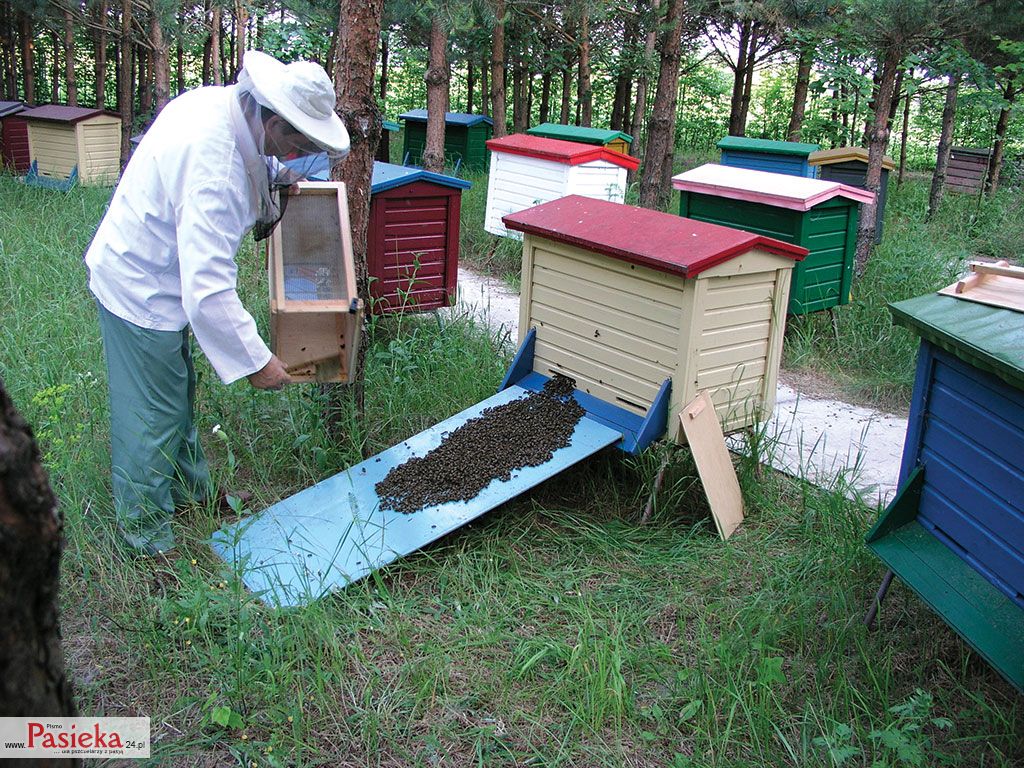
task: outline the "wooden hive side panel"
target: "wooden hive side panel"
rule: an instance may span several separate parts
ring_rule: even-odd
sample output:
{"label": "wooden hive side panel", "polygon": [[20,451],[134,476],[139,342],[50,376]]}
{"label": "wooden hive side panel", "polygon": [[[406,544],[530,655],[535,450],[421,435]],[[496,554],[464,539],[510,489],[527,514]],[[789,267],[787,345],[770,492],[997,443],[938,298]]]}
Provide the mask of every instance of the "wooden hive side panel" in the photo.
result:
{"label": "wooden hive side panel", "polygon": [[0,120],[2,154],[4,166],[13,169],[15,173],[22,174],[28,170],[31,162],[27,122],[22,119],[13,116]]}
{"label": "wooden hive side panel", "polygon": [[568,180],[565,194],[577,194],[586,197],[620,203],[624,201],[626,188],[627,170],[607,161],[598,161],[569,167]]}
{"label": "wooden hive side panel", "polygon": [[77,134],[73,125],[49,124],[33,121],[29,125],[29,134],[30,152],[32,159],[37,161],[39,175],[62,180],[66,179],[79,163]]}
{"label": "wooden hive side panel", "polygon": [[559,373],[575,379],[577,388],[641,416],[646,413],[664,380],[673,376],[678,356],[676,347],[690,281],[538,237],[529,237],[524,256],[524,301],[521,314],[521,335],[532,326],[537,332],[533,369],[545,375]]}
{"label": "wooden hive side panel", "polygon": [[701,274],[696,281],[696,319],[688,366],[691,372],[692,394],[706,390],[711,396],[724,431],[729,432],[749,426],[768,415],[773,407],[785,320],[785,308],[792,261],[760,250],[754,250]]}
{"label": "wooden hive side panel", "polygon": [[485,217],[485,230],[493,234],[521,239],[521,233],[507,230],[501,220],[503,216],[523,210],[565,196],[566,192],[568,166],[551,161],[506,153],[493,153],[488,185],[488,194]]}
{"label": "wooden hive side panel", "polygon": [[114,118],[98,119],[85,121],[78,124],[78,139],[80,163],[79,178],[82,184],[112,185],[116,182],[120,169],[120,122]]}

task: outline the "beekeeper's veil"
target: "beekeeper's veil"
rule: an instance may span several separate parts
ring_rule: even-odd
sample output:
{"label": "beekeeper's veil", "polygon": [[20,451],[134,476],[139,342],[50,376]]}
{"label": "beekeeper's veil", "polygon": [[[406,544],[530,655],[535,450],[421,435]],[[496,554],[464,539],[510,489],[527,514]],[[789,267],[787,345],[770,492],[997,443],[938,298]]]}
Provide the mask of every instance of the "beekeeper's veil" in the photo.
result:
{"label": "beekeeper's veil", "polygon": [[[315,174],[325,179],[331,166],[349,154],[349,138],[343,123],[334,110],[335,96],[333,85],[323,68],[313,62],[296,62],[286,65],[259,51],[247,51],[244,57],[237,88],[239,103],[245,122],[249,127],[257,149],[267,166],[267,184],[257,184],[261,198],[260,214],[254,231],[258,240],[267,237],[283,213],[288,198],[283,191],[297,181]],[[267,126],[275,114],[285,123],[275,122],[274,139],[268,139]]]}

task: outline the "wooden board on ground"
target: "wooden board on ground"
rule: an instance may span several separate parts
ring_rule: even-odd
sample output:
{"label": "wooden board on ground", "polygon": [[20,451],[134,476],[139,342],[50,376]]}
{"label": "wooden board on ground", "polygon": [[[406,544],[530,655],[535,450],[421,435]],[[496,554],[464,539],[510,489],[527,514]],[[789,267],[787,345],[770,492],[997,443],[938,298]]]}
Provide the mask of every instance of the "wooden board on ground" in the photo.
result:
{"label": "wooden board on ground", "polygon": [[718,532],[723,540],[728,539],[743,520],[743,502],[736,474],[724,440],[724,436],[711,399],[707,391],[701,391],[698,396],[684,407],[679,417],[698,470]]}
{"label": "wooden board on ground", "polygon": [[1015,267],[1010,265],[1005,260],[993,263],[971,262],[972,274],[945,288],[941,289],[938,293],[985,304],[1024,312],[1024,267]]}

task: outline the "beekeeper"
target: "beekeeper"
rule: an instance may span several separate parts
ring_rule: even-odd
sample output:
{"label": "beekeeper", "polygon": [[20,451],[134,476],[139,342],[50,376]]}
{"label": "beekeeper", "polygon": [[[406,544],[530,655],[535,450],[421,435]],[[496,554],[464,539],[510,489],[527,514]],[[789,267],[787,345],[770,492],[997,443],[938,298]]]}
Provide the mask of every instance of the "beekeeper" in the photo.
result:
{"label": "beekeeper", "polygon": [[245,377],[258,389],[278,390],[291,380],[283,364],[269,349],[237,295],[235,254],[250,228],[258,239],[266,238],[283,212],[289,186],[302,177],[301,159],[326,152],[333,163],[348,153],[349,137],[334,109],[335,93],[329,77],[319,65],[307,62],[284,64],[262,53],[249,51],[236,85],[199,88],[177,97],[163,109],[134,152],[85,257],[91,290],[96,297],[109,380],[111,415],[112,490],[119,527],[130,544],[144,554],[167,552],[175,545],[170,522],[177,506],[210,500],[215,492],[193,420],[195,377],[190,346],[190,331],[225,385]]}

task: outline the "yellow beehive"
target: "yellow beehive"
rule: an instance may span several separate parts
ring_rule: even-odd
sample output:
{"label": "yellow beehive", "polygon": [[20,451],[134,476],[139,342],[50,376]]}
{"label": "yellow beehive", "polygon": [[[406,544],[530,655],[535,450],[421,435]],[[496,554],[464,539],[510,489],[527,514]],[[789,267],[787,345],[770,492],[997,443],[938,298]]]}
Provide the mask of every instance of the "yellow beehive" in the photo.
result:
{"label": "yellow beehive", "polygon": [[120,170],[121,119],[117,114],[97,109],[56,105],[47,105],[22,112],[19,116],[28,123],[29,157],[36,163],[38,176],[61,181],[68,179],[77,168],[77,182],[84,185],[113,185],[117,180]]}
{"label": "yellow beehive", "polygon": [[763,236],[640,208],[573,195],[504,217],[505,226],[524,233],[520,328],[520,343],[531,329],[536,329],[533,370],[548,376],[558,373],[576,379],[576,388],[641,417],[646,416],[666,378],[672,380],[668,420],[670,438],[684,443],[677,414],[700,391],[709,391],[725,432],[735,431],[768,417],[774,405],[791,269],[807,250]]}
{"label": "yellow beehive", "polygon": [[339,182],[301,182],[299,195],[290,197],[283,217],[270,239],[268,251],[272,351],[282,360],[292,377],[300,381],[349,382],[353,376],[364,308],[357,291],[345,186]]}

